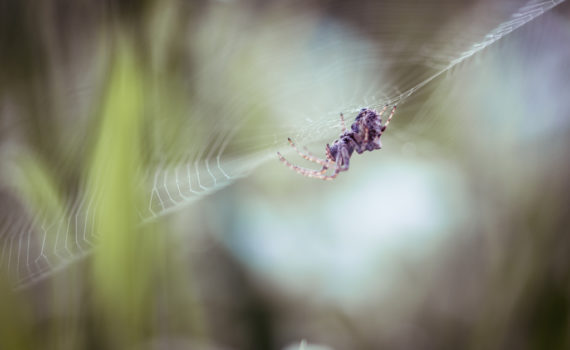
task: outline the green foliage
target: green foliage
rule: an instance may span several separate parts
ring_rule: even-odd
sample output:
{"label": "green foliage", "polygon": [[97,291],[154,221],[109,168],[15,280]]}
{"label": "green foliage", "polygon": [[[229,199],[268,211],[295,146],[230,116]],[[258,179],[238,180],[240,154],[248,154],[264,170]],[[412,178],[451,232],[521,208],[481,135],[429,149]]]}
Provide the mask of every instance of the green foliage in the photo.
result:
{"label": "green foliage", "polygon": [[109,84],[104,98],[99,130],[91,167],[89,173],[89,196],[97,198],[96,203],[95,229],[100,238],[100,245],[97,250],[93,262],[93,287],[97,305],[101,308],[107,330],[116,332],[114,340],[137,338],[136,332],[145,328],[140,323],[149,318],[145,307],[149,303],[148,296],[150,289],[148,274],[152,274],[153,256],[160,253],[153,246],[149,246],[149,233],[139,227],[136,209],[141,203],[142,198],[137,187],[140,178],[142,114],[144,103],[144,76],[128,42],[121,41],[112,65]]}

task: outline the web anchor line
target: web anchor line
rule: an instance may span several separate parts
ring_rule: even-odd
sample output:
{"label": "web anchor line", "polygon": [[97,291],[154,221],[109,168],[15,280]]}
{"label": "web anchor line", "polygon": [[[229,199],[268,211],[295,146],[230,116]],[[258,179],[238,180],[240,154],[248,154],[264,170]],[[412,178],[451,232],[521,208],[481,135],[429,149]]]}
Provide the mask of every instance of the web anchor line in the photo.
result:
{"label": "web anchor line", "polygon": [[418,90],[464,61],[488,47],[512,32],[526,24],[545,13],[566,0],[553,0],[540,2],[532,0],[511,16],[510,20],[501,24],[485,36],[485,39],[481,42],[473,44],[470,49],[464,51],[451,61],[449,65],[403,93],[398,96],[390,103],[401,102],[413,95]]}

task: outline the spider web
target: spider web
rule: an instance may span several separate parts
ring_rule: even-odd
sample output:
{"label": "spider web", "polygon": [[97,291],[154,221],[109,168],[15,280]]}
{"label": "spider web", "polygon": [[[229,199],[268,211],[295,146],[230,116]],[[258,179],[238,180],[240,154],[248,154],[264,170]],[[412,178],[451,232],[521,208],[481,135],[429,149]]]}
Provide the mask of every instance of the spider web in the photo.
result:
{"label": "spider web", "polygon": [[[386,104],[398,104],[409,111],[419,104],[420,93],[428,93],[435,80],[449,73],[509,34],[563,2],[564,1],[530,1],[521,7],[516,1],[482,1],[468,6],[428,1],[416,4],[395,1],[359,8],[342,2],[332,8],[299,12],[290,4],[277,5],[254,13],[235,4],[212,4],[205,9],[189,35],[188,44],[193,64],[189,84],[199,87],[184,108],[184,117],[174,121],[162,115],[155,118],[151,138],[152,166],[146,168],[140,187],[149,194],[146,205],[138,209],[141,225],[185,206],[246,176],[266,161],[276,161],[276,150],[286,150],[288,136],[300,144],[314,145],[329,142],[340,132],[339,114],[344,112],[348,124],[361,107],[380,108]],[[54,210],[20,204],[22,200],[9,194],[3,195],[4,208],[0,213],[0,267],[13,277],[16,287],[26,287],[88,254],[96,244],[97,236],[94,227],[98,197],[88,197],[84,188],[80,188],[76,197]],[[406,137],[401,132],[396,137]]]}

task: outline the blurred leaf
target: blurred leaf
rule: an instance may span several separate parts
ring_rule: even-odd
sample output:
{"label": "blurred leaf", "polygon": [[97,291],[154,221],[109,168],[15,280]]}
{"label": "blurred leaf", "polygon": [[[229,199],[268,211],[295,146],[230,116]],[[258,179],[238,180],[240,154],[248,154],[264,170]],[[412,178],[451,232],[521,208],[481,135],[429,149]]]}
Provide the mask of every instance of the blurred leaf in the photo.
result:
{"label": "blurred leaf", "polygon": [[130,43],[123,38],[118,44],[117,53],[112,66],[109,84],[103,103],[99,134],[89,174],[89,193],[95,200],[95,229],[100,238],[100,245],[96,251],[93,264],[94,272],[93,286],[100,310],[108,331],[119,344],[137,338],[137,334],[144,331],[143,324],[150,320],[146,311],[148,307],[148,297],[152,280],[154,257],[160,254],[160,249],[152,243],[152,235],[148,226],[143,230],[139,225],[140,219],[136,210],[143,198],[139,187],[141,163],[141,146],[142,114],[145,96],[145,82],[144,73],[132,50]]}

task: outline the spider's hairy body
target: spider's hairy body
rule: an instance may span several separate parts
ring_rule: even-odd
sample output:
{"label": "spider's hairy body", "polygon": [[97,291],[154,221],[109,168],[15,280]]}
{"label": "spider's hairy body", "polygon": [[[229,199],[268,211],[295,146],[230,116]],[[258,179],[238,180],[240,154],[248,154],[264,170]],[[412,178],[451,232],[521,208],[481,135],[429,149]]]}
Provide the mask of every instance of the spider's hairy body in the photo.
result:
{"label": "spider's hairy body", "polygon": [[[342,133],[338,139],[334,141],[332,145],[326,144],[326,159],[324,160],[318,158],[309,153],[304,153],[299,151],[293,142],[289,138],[289,144],[304,158],[323,166],[319,171],[301,168],[294,165],[289,162],[278,152],[280,160],[289,167],[300,174],[309,177],[319,178],[325,180],[333,180],[342,171],[348,170],[350,158],[355,151],[360,154],[366,151],[373,151],[382,147],[380,140],[382,134],[391,120],[395,112],[396,106],[394,106],[388,119],[383,126],[381,118],[388,106],[386,105],[379,113],[372,109],[364,108],[360,111],[350,129],[346,129],[343,115],[341,114]],[[334,166],[336,171],[331,175],[325,175],[328,169]]]}
{"label": "spider's hairy body", "polygon": [[382,131],[381,118],[376,111],[369,109],[363,108],[356,118],[350,129],[341,134],[338,140],[334,141],[327,155],[330,159],[335,160],[340,148],[346,149],[351,156],[355,150],[359,155],[365,151],[370,151],[381,148],[380,138]]}

